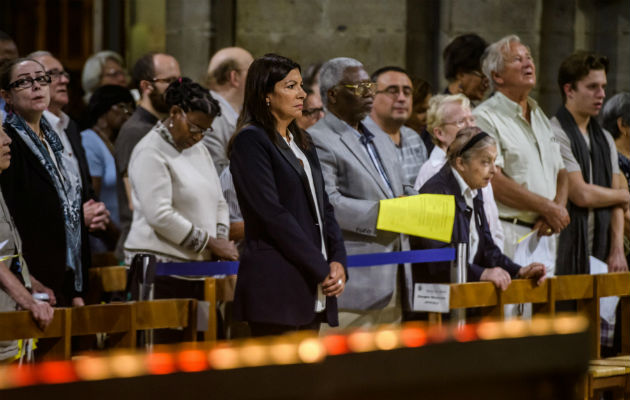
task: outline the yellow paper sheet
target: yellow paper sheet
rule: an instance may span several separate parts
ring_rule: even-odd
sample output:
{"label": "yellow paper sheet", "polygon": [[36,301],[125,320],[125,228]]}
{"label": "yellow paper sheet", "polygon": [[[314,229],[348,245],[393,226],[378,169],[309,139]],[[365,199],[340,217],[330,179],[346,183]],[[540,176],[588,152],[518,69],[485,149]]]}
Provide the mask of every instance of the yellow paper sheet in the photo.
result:
{"label": "yellow paper sheet", "polygon": [[455,211],[455,201],[453,195],[427,194],[420,194],[401,198],[381,200],[379,213],[377,221],[377,229],[407,234],[447,242],[451,242]]}

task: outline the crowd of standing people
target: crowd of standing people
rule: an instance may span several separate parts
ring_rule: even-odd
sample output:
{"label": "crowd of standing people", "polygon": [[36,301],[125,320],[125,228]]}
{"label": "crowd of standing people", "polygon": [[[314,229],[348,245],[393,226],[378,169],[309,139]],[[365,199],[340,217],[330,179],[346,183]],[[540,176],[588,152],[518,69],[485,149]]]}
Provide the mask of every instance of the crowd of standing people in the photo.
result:
{"label": "crowd of standing people", "polygon": [[[130,83],[122,56],[106,50],[87,59],[81,77],[87,107],[80,122],[67,116],[69,75],[54,54],[40,50],[22,58],[6,50],[0,69],[2,127],[0,135],[1,240],[0,291],[2,310],[27,308],[44,327],[52,317],[51,306],[83,306],[88,272],[95,254],[111,253],[128,266],[138,254],[151,254],[160,262],[240,260],[233,310],[234,318],[247,322],[254,337],[294,330],[367,326],[423,317],[412,310],[413,283],[450,281],[446,263],[383,265],[347,270],[347,255],[445,247],[457,242],[468,243],[468,281],[490,281],[504,291],[515,277],[539,282],[556,274],[589,274],[591,255],[608,265],[609,272],[628,271],[630,143],[630,93],[618,93],[606,102],[607,57],[584,51],[568,54],[558,71],[558,88],[564,104],[550,120],[530,94],[536,85],[536,65],[526,44],[513,34],[490,44],[476,34],[459,35],[443,51],[447,87],[439,94],[400,66],[384,65],[370,74],[359,60],[341,56],[303,69],[296,61],[273,53],[255,59],[246,49],[232,47],[219,50],[209,62],[206,87],[181,75],[179,61],[169,54],[148,52],[133,64]],[[380,201],[421,193],[448,194],[455,197],[455,219],[451,244],[377,229]],[[518,240],[534,230],[541,259],[515,259]],[[176,276],[160,280],[159,297],[183,296]],[[615,346],[614,327],[608,327],[604,345]],[[11,357],[17,350],[9,343],[0,358]],[[0,45],[12,40],[3,34]]]}

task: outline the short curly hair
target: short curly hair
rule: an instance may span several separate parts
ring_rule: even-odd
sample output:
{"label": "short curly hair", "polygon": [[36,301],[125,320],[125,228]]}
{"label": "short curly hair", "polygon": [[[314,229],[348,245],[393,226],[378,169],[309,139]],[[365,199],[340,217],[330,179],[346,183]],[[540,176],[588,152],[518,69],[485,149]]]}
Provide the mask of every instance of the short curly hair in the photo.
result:
{"label": "short curly hair", "polygon": [[183,77],[171,83],[166,90],[164,95],[166,104],[170,107],[177,106],[186,112],[193,111],[199,111],[207,114],[213,118],[221,114],[220,107],[218,101],[211,96],[209,90],[189,78]]}

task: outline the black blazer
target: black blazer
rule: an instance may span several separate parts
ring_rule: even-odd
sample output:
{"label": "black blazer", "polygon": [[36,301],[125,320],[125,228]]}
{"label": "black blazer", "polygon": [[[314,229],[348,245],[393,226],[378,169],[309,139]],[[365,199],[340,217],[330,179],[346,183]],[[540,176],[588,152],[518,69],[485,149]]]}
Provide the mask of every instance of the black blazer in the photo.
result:
{"label": "black blazer", "polygon": [[[310,163],[317,200],[314,204],[305,171],[284,140],[278,135],[278,145],[273,143],[262,128],[254,125],[243,129],[233,141],[230,168],[245,225],[245,244],[241,258],[234,300],[234,315],[238,320],[296,326],[305,325],[314,321],[317,284],[323,281],[330,272],[329,262],[336,261],[346,266],[346,254],[341,233],[325,190],[320,164],[314,146],[304,152]],[[338,325],[337,312],[337,298],[326,297],[326,321],[332,326]],[[328,259],[324,259],[321,250],[321,239],[315,208],[319,209],[322,220],[324,236]]]}
{"label": "black blazer", "polygon": [[[421,187],[419,193],[446,194],[455,196],[455,218],[451,243],[447,243],[413,236],[410,240],[412,249],[426,249],[447,247],[457,243],[469,243],[469,232],[471,212],[467,206],[459,185],[448,162],[444,167]],[[483,203],[482,193],[480,189],[473,201],[476,228],[479,236],[477,251],[472,264],[468,264],[468,281],[479,281],[484,268],[499,266],[506,270],[514,278],[518,274],[520,266],[503,254],[493,241],[486,218]],[[439,283],[450,282],[450,266],[448,262],[436,262],[434,263],[413,264],[413,282]]]}
{"label": "black blazer", "polygon": [[[6,123],[3,128],[11,139],[11,163],[9,168],[0,174],[0,187],[23,243],[23,255],[29,268],[30,273],[45,285],[52,289],[60,305],[67,305],[73,297],[83,294],[75,292],[73,282],[69,282],[69,276],[66,272],[66,240],[63,214],[59,197],[49,174],[19,135]],[[83,293],[87,284],[87,271],[90,261],[89,243],[82,213],[81,212],[82,242]]]}

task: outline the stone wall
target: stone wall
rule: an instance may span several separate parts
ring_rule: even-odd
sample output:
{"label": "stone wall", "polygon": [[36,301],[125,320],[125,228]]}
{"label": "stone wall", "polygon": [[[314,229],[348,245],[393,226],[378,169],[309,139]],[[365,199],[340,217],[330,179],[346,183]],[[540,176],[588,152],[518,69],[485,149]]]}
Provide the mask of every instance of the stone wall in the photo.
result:
{"label": "stone wall", "polygon": [[387,64],[405,65],[406,27],[406,0],[320,0],[316,1],[306,0],[238,0],[236,8],[236,45],[246,48],[256,57],[269,52],[276,52],[296,60],[304,67],[312,63],[324,61],[331,58],[341,56],[353,57],[363,62],[369,72]]}
{"label": "stone wall", "polygon": [[630,90],[630,0],[464,0],[166,0],[167,21],[166,50],[178,57],[186,75],[202,78],[210,56],[218,49],[232,44],[246,48],[255,56],[276,52],[294,59],[304,66],[339,56],[353,57],[363,62],[369,72],[385,65],[400,65],[407,68],[411,74],[429,80],[436,92],[442,91],[446,83],[443,77],[442,51],[451,39],[462,33],[475,32],[490,42],[512,33],[517,34],[530,47],[537,67],[538,84],[533,94],[548,114],[553,114],[561,102],[556,82],[558,67],[563,59],[576,49],[595,50],[611,58],[608,94]]}

